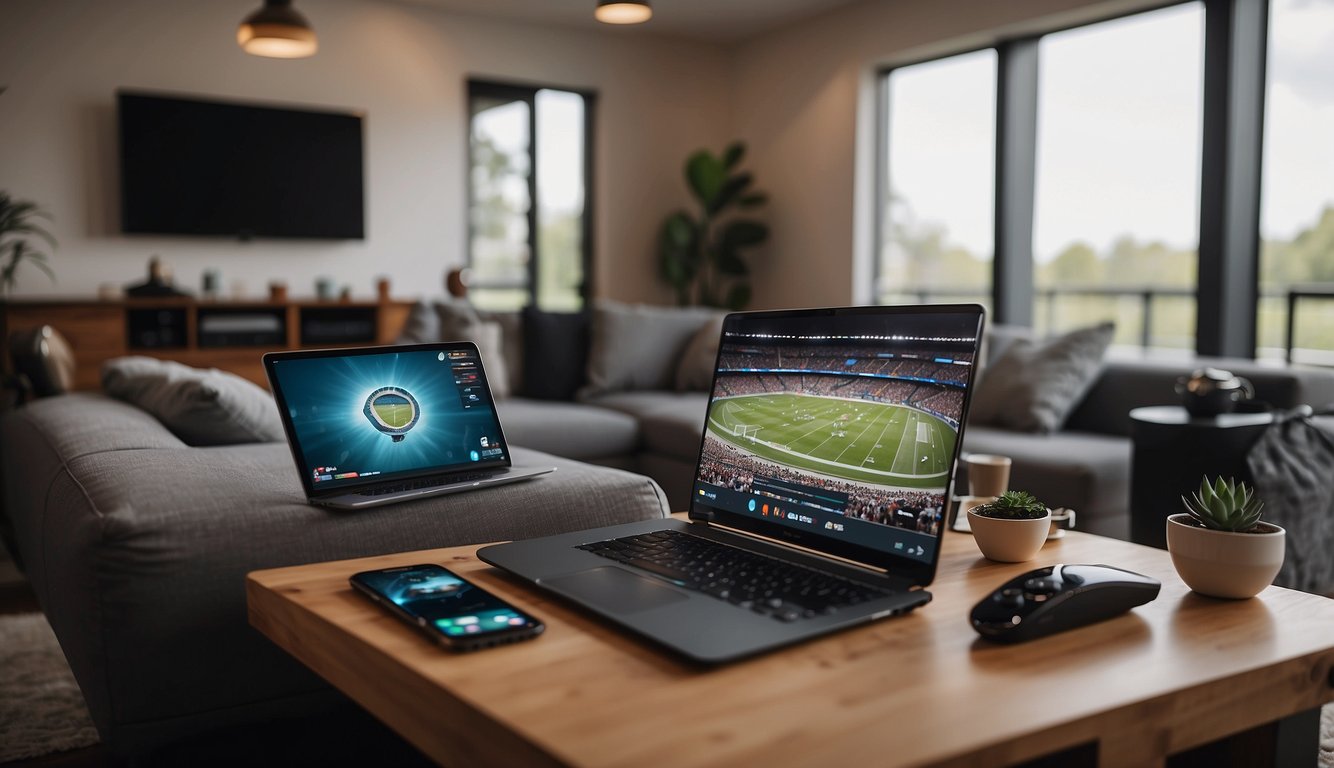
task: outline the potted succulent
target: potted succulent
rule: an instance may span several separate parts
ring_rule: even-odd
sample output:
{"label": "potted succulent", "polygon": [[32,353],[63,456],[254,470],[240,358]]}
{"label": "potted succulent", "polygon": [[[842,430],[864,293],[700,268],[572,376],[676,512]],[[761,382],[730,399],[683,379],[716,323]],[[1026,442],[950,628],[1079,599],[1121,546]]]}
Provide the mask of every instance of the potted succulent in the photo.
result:
{"label": "potted succulent", "polygon": [[1251,598],[1271,584],[1283,563],[1285,551],[1285,532],[1283,528],[1260,520],[1263,503],[1248,486],[1219,476],[1213,484],[1205,475],[1198,491],[1187,497],[1181,497],[1187,512],[1168,516],[1166,524],[1167,545],[1175,568],[1182,580],[1194,591],[1208,596],[1228,598]]}
{"label": "potted succulent", "polygon": [[983,555],[989,559],[1001,562],[1023,562],[1033,559],[1046,541],[1050,528],[1050,511],[1045,505],[1030,494],[1022,491],[1007,491],[993,501],[968,509],[968,519],[977,544]]}

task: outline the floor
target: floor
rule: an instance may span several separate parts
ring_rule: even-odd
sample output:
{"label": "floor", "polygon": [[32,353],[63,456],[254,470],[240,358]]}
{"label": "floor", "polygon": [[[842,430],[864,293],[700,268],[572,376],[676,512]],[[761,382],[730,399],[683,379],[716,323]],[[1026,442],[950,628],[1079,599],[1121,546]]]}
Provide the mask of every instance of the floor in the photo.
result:
{"label": "floor", "polygon": [[[6,764],[4,768],[152,768],[187,765],[205,768],[314,765],[329,766],[426,766],[433,765],[413,748],[349,701],[318,718],[277,721],[256,726],[219,732],[164,748],[148,758],[132,761],[119,758],[101,745]],[[9,560],[0,553],[0,615],[40,611],[38,602],[28,583],[22,579]]]}

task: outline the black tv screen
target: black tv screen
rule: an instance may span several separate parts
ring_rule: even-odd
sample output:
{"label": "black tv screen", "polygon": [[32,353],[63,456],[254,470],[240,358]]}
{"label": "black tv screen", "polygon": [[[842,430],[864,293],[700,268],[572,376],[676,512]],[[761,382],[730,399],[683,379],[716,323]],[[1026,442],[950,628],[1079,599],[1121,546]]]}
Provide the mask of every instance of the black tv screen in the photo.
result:
{"label": "black tv screen", "polygon": [[123,233],[292,238],[361,239],[364,235],[362,118],[355,114],[279,108],[159,96],[121,91],[118,95]]}

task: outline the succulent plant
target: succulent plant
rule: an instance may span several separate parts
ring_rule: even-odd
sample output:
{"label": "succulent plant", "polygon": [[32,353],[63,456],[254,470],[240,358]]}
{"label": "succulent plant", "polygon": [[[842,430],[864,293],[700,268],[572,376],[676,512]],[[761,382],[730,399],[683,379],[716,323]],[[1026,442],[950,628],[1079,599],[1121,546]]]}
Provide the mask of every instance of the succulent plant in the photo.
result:
{"label": "succulent plant", "polygon": [[1044,517],[1049,513],[1046,505],[1027,492],[1021,491],[1007,491],[992,502],[975,507],[971,511],[975,514],[990,518],[1009,519],[1039,519]]}
{"label": "succulent plant", "polygon": [[1202,478],[1200,489],[1189,497],[1182,497],[1186,510],[1196,522],[1205,527],[1216,530],[1235,532],[1244,532],[1254,528],[1260,519],[1263,503],[1254,493],[1253,489],[1232,479],[1219,476],[1212,485],[1207,475]]}

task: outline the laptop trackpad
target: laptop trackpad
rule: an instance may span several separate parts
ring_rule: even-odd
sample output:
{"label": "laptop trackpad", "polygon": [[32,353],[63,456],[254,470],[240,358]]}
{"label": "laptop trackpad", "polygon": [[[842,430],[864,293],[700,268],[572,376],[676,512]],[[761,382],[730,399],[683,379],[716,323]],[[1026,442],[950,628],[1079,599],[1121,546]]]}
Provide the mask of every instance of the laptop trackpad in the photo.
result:
{"label": "laptop trackpad", "polygon": [[605,566],[541,581],[541,585],[602,610],[617,613],[630,613],[658,607],[688,599],[687,595],[657,581],[613,566]]}

